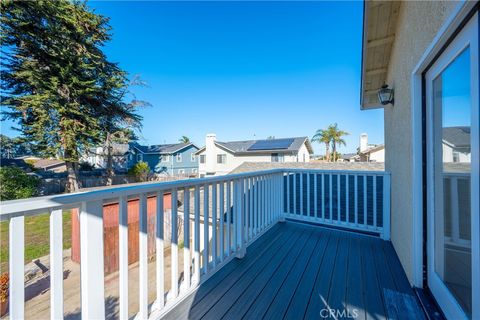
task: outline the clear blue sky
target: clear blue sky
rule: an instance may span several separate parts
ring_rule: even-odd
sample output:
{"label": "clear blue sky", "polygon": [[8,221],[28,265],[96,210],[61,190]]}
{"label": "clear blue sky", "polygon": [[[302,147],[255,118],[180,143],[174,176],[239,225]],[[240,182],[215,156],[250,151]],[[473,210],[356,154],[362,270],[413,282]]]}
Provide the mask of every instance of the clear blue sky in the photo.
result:
{"label": "clear blue sky", "polygon": [[[316,130],[337,121],[340,128],[349,132],[346,148],[341,148],[339,152],[353,152],[357,147],[360,133],[367,132],[371,143],[383,143],[383,110],[360,111],[359,103],[362,29],[362,2],[226,2],[92,1],[88,4],[98,13],[110,17],[113,39],[105,48],[109,57],[132,75],[139,74],[150,87],[133,89],[138,98],[150,102],[153,106],[140,112],[144,117],[141,144],[175,143],[184,134],[200,146],[204,145],[205,133],[217,133],[217,139],[222,141],[266,138],[271,135],[277,137],[312,136]],[[2,130],[6,134],[14,134],[5,123]],[[315,145],[316,154],[324,151],[324,146]]]}

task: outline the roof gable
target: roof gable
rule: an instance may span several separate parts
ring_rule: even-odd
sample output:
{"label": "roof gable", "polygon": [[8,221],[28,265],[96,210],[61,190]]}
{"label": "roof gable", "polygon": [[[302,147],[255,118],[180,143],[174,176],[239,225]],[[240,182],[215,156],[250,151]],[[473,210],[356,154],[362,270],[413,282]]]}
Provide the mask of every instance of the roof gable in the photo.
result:
{"label": "roof gable", "polygon": [[176,144],[170,144],[156,145],[144,146],[137,144],[133,145],[133,147],[142,153],[147,154],[172,154],[187,148],[189,147],[193,147],[197,149],[199,149],[195,144],[191,143],[178,143]]}

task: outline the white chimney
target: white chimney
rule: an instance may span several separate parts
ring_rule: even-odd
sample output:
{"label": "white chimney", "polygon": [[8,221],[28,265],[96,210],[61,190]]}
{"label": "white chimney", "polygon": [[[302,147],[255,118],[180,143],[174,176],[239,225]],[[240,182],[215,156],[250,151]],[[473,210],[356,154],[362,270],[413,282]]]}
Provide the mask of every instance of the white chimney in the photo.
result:
{"label": "white chimney", "polygon": [[212,133],[210,133],[206,135],[205,150],[206,158],[205,165],[206,172],[215,172],[216,160],[216,149],[215,144],[216,138],[216,134]]}
{"label": "white chimney", "polygon": [[362,152],[368,149],[368,134],[366,133],[362,133],[360,136],[360,152]]}

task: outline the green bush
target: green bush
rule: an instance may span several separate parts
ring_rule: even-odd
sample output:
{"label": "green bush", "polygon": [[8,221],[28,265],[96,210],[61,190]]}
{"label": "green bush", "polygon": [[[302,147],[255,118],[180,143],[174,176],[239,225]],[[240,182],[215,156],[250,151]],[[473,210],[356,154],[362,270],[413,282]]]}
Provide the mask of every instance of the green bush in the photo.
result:
{"label": "green bush", "polygon": [[139,182],[144,182],[148,180],[148,176],[150,172],[150,169],[148,163],[141,161],[136,163],[133,167],[129,169],[128,174],[131,176],[135,177],[136,181]]}
{"label": "green bush", "polygon": [[94,166],[91,164],[87,162],[80,162],[79,165],[79,170],[82,171],[92,171],[94,170]]}
{"label": "green bush", "polygon": [[27,198],[32,197],[36,195],[38,190],[39,181],[36,177],[28,175],[21,169],[17,167],[11,166],[5,167],[0,167],[0,200],[9,200]]}

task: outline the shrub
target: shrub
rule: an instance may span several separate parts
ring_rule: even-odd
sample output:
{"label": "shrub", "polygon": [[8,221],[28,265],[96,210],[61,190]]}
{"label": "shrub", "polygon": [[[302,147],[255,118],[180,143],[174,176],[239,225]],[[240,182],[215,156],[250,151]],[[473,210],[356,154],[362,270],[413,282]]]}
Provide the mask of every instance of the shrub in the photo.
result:
{"label": "shrub", "polygon": [[129,175],[135,177],[136,182],[144,182],[148,180],[148,176],[150,172],[150,169],[148,163],[141,161],[136,163],[133,167],[129,169],[128,174]]}
{"label": "shrub", "polygon": [[87,162],[80,162],[79,165],[79,170],[82,171],[93,171],[94,167],[94,166]]}
{"label": "shrub", "polygon": [[9,200],[27,198],[32,197],[37,194],[37,188],[39,184],[39,180],[35,177],[27,174],[21,169],[17,167],[11,166],[5,167],[0,167],[0,200]]}

